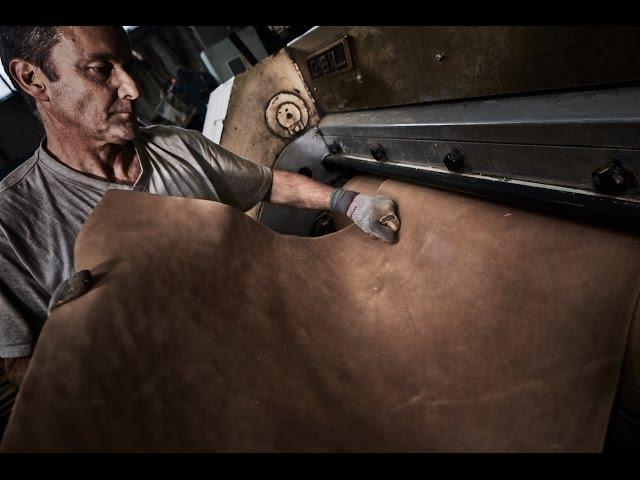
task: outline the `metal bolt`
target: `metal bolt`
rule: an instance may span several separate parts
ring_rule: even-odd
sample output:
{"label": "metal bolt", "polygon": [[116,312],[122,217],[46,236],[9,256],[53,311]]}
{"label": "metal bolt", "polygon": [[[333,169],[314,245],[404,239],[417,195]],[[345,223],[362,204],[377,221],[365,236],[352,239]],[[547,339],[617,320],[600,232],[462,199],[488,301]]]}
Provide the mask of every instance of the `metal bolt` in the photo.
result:
{"label": "metal bolt", "polygon": [[458,150],[454,148],[453,150],[444,157],[443,162],[448,170],[457,172],[461,170],[464,166],[464,158]]}
{"label": "metal bolt", "polygon": [[437,53],[435,56],[435,57],[438,62],[442,62],[445,58],[445,53],[443,52],[441,53]]}
{"label": "metal bolt", "polygon": [[378,144],[370,149],[370,152],[373,158],[379,161],[380,161],[386,158],[386,152],[383,146],[379,143]]}
{"label": "metal bolt", "polygon": [[593,186],[598,191],[607,194],[616,194],[624,192],[628,186],[629,175],[623,168],[618,160],[615,159],[607,165],[596,170],[592,174]]}
{"label": "metal bolt", "polygon": [[339,143],[335,140],[330,144],[328,145],[328,149],[331,154],[335,154],[339,153],[342,149]]}

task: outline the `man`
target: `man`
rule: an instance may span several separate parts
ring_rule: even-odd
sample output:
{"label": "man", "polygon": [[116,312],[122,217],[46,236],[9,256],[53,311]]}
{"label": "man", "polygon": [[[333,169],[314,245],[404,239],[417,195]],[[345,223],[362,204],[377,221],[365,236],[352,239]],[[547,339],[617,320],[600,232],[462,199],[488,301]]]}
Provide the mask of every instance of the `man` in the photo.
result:
{"label": "man", "polygon": [[271,169],[240,157],[211,142],[198,132],[167,126],[137,127],[135,105],[140,93],[130,71],[132,53],[125,31],[119,27],[4,27],[0,33],[0,56],[6,72],[42,121],[47,135],[32,157],[8,175],[0,184],[0,357],[4,358],[8,377],[17,385],[22,381],[39,332],[47,316],[47,306],[56,287],[73,274],[73,243],[84,221],[108,189],[120,189],[220,201],[244,211],[262,200],[309,209],[331,209],[348,215],[367,233],[391,243],[399,227],[392,200],[381,196],[370,196],[332,188],[301,175]]}

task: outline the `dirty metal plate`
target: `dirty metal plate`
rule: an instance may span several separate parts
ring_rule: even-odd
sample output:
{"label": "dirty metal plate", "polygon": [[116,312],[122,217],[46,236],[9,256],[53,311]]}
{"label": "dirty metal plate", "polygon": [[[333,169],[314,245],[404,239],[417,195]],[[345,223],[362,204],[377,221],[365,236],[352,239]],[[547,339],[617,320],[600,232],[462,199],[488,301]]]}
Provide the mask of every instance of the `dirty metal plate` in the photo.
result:
{"label": "dirty metal plate", "polygon": [[[302,174],[322,183],[331,184],[339,177],[339,173],[329,171],[323,166],[322,161],[329,152],[325,143],[316,127],[306,132],[301,136],[290,143],[283,151],[274,165],[274,169],[287,171]],[[321,211],[296,208],[264,202],[258,219],[261,223],[272,230],[285,234],[303,236],[314,236],[314,226]]]}
{"label": "dirty metal plate", "polygon": [[[640,30],[636,27],[472,27],[386,27],[344,26],[339,27],[318,27],[287,47],[322,111],[328,113],[454,99],[627,82],[640,80],[640,63],[632,61],[640,47]],[[355,68],[337,75],[314,78],[307,61],[310,55],[331,45],[346,35],[350,36]]]}
{"label": "dirty metal plate", "polygon": [[461,100],[443,103],[417,105],[325,115],[319,127],[324,135],[393,138],[406,138],[553,145],[589,146],[640,149],[640,87],[635,86],[595,89],[576,92],[542,93],[486,99]]}
{"label": "dirty metal plate", "polygon": [[[274,134],[265,121],[265,107],[277,92],[287,91],[295,93],[303,98],[308,108],[309,117],[306,129],[317,124],[319,120],[319,114],[296,65],[292,61],[285,49],[265,59],[251,69],[237,76],[233,83],[220,140],[220,145],[243,157],[267,166],[271,168],[280,153],[293,137],[284,138]],[[254,208],[248,213],[252,218],[256,218],[258,210]]]}
{"label": "dirty metal plate", "polygon": [[[464,172],[498,177],[538,182],[542,184],[562,186],[594,191],[592,173],[615,159],[619,160],[623,168],[636,178],[640,178],[640,150],[633,150],[598,148],[582,148],[570,146],[552,146],[505,144],[495,143],[398,139],[325,136],[328,145],[335,141],[340,146],[341,154],[373,160],[372,149],[380,145],[385,149],[385,159],[379,163],[397,163],[435,168],[446,172],[445,157],[453,151],[457,151],[464,157]],[[631,185],[624,195],[640,200],[637,182]]]}

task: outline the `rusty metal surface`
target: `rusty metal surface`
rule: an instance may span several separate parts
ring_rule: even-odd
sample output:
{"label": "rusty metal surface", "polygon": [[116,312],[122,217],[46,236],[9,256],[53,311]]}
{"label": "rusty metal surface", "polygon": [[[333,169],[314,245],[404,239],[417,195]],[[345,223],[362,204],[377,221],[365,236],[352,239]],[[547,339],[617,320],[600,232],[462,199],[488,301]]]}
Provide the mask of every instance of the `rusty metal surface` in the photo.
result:
{"label": "rusty metal surface", "polygon": [[[319,27],[294,42],[288,49],[323,112],[339,112],[367,108],[375,108],[424,102],[634,81],[640,80],[640,63],[633,61],[640,46],[640,30],[636,27],[442,27]],[[345,35],[350,35],[355,65],[352,70],[316,80],[312,79],[306,62],[309,57]]]}
{"label": "rusty metal surface", "polygon": [[[220,144],[224,147],[244,157],[267,166],[272,167],[281,151],[290,141],[319,123],[319,116],[313,100],[308,92],[297,68],[285,50],[282,50],[235,78],[232,90]],[[266,121],[265,112],[271,99],[280,92],[289,92],[303,99],[308,111],[308,119],[305,127],[290,138],[281,138],[269,128]],[[258,208],[254,208],[249,213],[254,219],[257,215]]]}

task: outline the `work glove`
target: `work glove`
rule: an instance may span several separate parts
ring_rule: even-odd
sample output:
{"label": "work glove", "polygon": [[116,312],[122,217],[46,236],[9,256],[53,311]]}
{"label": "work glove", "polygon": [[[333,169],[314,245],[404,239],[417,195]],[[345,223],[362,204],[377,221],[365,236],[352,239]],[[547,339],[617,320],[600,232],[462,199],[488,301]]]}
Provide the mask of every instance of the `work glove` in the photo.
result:
{"label": "work glove", "polygon": [[394,201],[386,196],[378,195],[373,196],[347,190],[337,189],[331,195],[331,211],[342,213],[353,220],[355,224],[365,232],[388,243],[395,243],[397,232],[400,227],[400,222],[396,213]]}
{"label": "work glove", "polygon": [[75,273],[59,285],[54,292],[50,300],[48,307],[48,313],[50,314],[57,308],[65,303],[75,299],[87,292],[93,284],[93,279],[89,270],[82,270]]}

